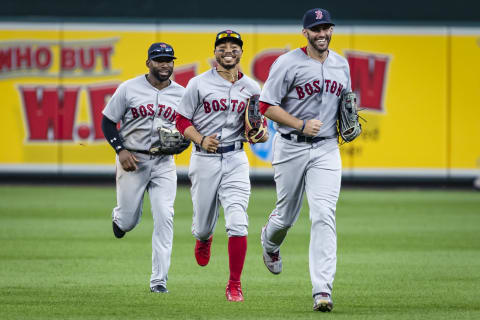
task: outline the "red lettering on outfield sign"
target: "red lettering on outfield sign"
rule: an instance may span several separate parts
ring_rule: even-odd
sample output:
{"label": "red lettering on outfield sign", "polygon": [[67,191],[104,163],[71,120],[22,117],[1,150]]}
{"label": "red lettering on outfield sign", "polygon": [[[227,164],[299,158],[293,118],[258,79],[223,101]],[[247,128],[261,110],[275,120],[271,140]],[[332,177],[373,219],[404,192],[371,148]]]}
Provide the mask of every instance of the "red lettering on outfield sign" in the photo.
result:
{"label": "red lettering on outfield sign", "polygon": [[197,75],[196,74],[197,64],[190,64],[192,65],[188,65],[177,67],[174,69],[173,76],[174,81],[181,85],[181,86],[186,87],[190,79]]}
{"label": "red lettering on outfield sign", "polygon": [[9,72],[19,70],[29,70],[33,69],[44,70],[50,68],[52,61],[52,53],[49,47],[41,46],[35,46],[28,45],[26,46],[22,46],[0,47],[0,75]]}
{"label": "red lettering on outfield sign", "polygon": [[257,54],[254,58],[252,62],[252,74],[255,79],[263,83],[267,80],[269,74],[270,68],[277,58],[288,51],[287,49],[269,49],[261,52]]}
{"label": "red lettering on outfield sign", "polygon": [[390,57],[386,55],[373,54],[361,52],[347,51],[345,54],[350,66],[350,71],[352,83],[352,90],[357,93],[359,100],[359,106],[362,108],[380,111],[384,111],[384,99],[388,67]]}
{"label": "red lettering on outfield sign", "polygon": [[[0,78],[27,76],[54,77],[62,75],[62,77],[68,77],[73,75],[89,77],[106,75],[119,74],[119,71],[111,71],[112,66],[111,62],[114,49],[114,45],[119,39],[113,39],[65,41],[61,43],[56,41],[40,40],[24,40],[0,42]],[[53,69],[54,61],[59,61],[58,67]]]}
{"label": "red lettering on outfield sign", "polygon": [[102,119],[103,115],[102,112],[108,101],[114,93],[118,85],[119,84],[106,84],[102,85],[89,86],[87,89],[90,102],[90,108],[94,132],[93,140],[103,140],[104,138],[103,132],[101,128]]}
{"label": "red lettering on outfield sign", "polygon": [[86,88],[90,104],[90,123],[76,123],[75,120],[78,109],[78,98],[81,92],[81,87],[44,87],[40,86],[34,87],[19,87],[22,98],[27,131],[27,140],[31,142],[73,141],[77,139],[104,140],[103,132],[101,128],[102,112],[106,104],[117,88],[117,84],[105,84],[92,86]]}
{"label": "red lettering on outfield sign", "polygon": [[41,87],[33,88],[21,87],[20,89],[23,99],[28,132],[28,140],[35,141],[69,140],[73,140],[73,128],[77,104],[77,100],[79,89],[78,87],[66,88],[55,88]]}

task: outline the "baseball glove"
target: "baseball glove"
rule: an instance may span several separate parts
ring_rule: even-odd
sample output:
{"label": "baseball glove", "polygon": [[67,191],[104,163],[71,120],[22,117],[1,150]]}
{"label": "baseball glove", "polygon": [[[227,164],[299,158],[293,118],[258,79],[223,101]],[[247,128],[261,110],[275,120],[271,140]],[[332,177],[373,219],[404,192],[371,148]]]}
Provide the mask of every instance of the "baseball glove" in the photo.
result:
{"label": "baseball glove", "polygon": [[265,117],[260,113],[259,108],[259,95],[255,95],[248,99],[247,104],[245,111],[245,138],[252,144],[259,142],[267,133],[267,125]]}
{"label": "baseball glove", "polygon": [[362,129],[359,120],[357,101],[357,95],[353,92],[348,92],[342,94],[339,105],[338,116],[338,131],[344,142],[350,142],[360,135]]}
{"label": "baseball glove", "polygon": [[174,129],[170,129],[163,127],[158,127],[157,130],[159,137],[158,142],[154,144],[150,150],[151,153],[155,155],[158,154],[169,155],[178,154],[182,152],[187,149],[190,144],[190,140],[186,139],[178,130]]}

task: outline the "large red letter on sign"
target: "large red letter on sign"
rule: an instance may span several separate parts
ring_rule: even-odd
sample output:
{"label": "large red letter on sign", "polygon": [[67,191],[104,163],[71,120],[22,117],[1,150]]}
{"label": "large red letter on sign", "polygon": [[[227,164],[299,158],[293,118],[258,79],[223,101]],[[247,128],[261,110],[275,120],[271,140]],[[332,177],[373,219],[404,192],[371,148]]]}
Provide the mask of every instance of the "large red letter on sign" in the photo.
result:
{"label": "large red letter on sign", "polygon": [[255,79],[263,83],[267,80],[271,66],[279,56],[287,52],[289,50],[281,49],[276,49],[272,50],[268,50],[261,52],[254,57],[252,64],[252,72]]}
{"label": "large red letter on sign", "polygon": [[95,133],[94,138],[96,140],[105,139],[101,128],[102,118],[103,117],[102,112],[105,106],[110,98],[114,93],[118,85],[116,84],[110,84],[94,87],[88,87],[88,93],[90,100],[90,107],[92,120]]}
{"label": "large red letter on sign", "polygon": [[384,109],[383,102],[385,87],[387,69],[389,60],[389,56],[355,52],[347,52],[346,56],[349,63],[352,83],[352,91],[359,93],[360,107],[380,111]]}
{"label": "large red letter on sign", "polygon": [[[75,114],[77,106],[77,100],[79,88],[47,88],[43,87],[31,88],[21,87],[20,90],[23,98],[25,113],[29,131],[28,140],[43,141],[52,140],[73,140],[73,129]],[[48,137],[48,130],[53,130],[53,137]]]}
{"label": "large red letter on sign", "polygon": [[196,64],[190,64],[192,65],[183,66],[175,68],[173,75],[174,81],[183,86],[184,87],[186,87],[190,79],[196,76]]}

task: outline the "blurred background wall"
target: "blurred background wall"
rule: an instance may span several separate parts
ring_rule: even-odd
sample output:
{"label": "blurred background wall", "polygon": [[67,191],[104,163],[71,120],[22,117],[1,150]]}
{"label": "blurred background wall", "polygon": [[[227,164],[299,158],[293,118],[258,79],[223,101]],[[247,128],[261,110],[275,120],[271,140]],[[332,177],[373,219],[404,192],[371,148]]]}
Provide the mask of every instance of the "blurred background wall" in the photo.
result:
{"label": "blurred background wall", "polygon": [[175,19],[223,20],[228,21],[235,20],[251,22],[254,20],[258,22],[264,22],[268,21],[297,23],[305,11],[312,8],[319,7],[328,9],[336,19],[354,21],[360,23],[377,21],[389,24],[393,22],[407,23],[413,21],[425,23],[438,23],[442,24],[459,23],[479,23],[480,2],[472,0],[455,1],[439,0],[415,0],[393,1],[378,0],[364,1],[316,1],[308,0],[286,1],[259,1],[254,0],[232,1],[199,1],[193,0],[171,1],[145,0],[138,1],[124,0],[91,0],[75,1],[53,0],[47,1],[23,0],[4,2],[0,9],[0,15],[14,17],[46,17],[64,19],[83,17],[87,19],[108,17],[113,18],[149,18],[154,20]]}
{"label": "blurred background wall", "polygon": [[[359,95],[365,121],[363,135],[352,143],[341,146],[345,181],[396,181],[407,180],[460,183],[471,183],[480,173],[480,26],[478,13],[480,2],[450,4],[445,1],[392,3],[380,1],[366,3],[348,2],[323,4],[312,1],[284,3],[244,1],[240,3],[212,1],[187,1],[174,3],[115,1],[85,1],[81,3],[21,1],[5,3],[0,10],[0,88],[3,99],[2,111],[4,122],[0,129],[0,178],[44,176],[99,177],[114,177],[114,152],[105,141],[100,129],[101,111],[119,83],[147,71],[145,64],[147,47],[153,42],[164,41],[173,45],[177,56],[174,80],[184,85],[194,76],[214,67],[213,50],[214,35],[220,30],[233,29],[241,33],[245,43],[241,65],[242,71],[263,84],[273,61],[284,52],[305,45],[305,40],[301,34],[301,18],[306,9],[322,6],[329,10],[337,23],[330,47],[347,58],[350,64],[353,88]],[[254,179],[271,179],[271,143],[247,149]],[[176,158],[180,175],[185,176],[190,154],[189,150]],[[174,113],[166,107],[164,113]]]}

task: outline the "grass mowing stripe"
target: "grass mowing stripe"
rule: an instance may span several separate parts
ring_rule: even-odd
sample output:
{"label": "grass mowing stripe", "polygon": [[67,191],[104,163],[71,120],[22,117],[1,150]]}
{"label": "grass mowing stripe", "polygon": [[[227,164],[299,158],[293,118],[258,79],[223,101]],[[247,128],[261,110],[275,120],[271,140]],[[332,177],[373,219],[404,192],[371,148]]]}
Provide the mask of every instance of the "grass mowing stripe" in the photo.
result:
{"label": "grass mowing stripe", "polygon": [[40,187],[0,186],[0,319],[293,319],[312,319],[320,316],[344,319],[480,319],[480,196],[477,192],[434,190],[343,190],[337,208],[337,229],[339,240],[337,274],[334,287],[334,311],[330,314],[320,315],[312,311],[311,287],[308,269],[308,248],[310,224],[308,220],[308,206],[305,200],[299,220],[291,230],[282,248],[284,271],[278,276],[271,275],[263,265],[259,240],[260,229],[274,205],[276,197],[274,188],[254,188],[250,201],[248,250],[242,282],[246,301],[242,303],[227,303],[224,293],[228,272],[227,240],[223,215],[219,220],[214,237],[211,263],[205,268],[198,267],[193,256],[194,240],[190,232],[191,220],[191,202],[188,188],[179,188],[175,205],[174,240],[168,286],[170,295],[149,294],[148,285],[151,268],[151,243],[152,221],[148,196],[144,200],[144,214],[139,225],[122,240],[114,239],[111,229],[111,210],[115,204],[115,190],[107,187]]}

